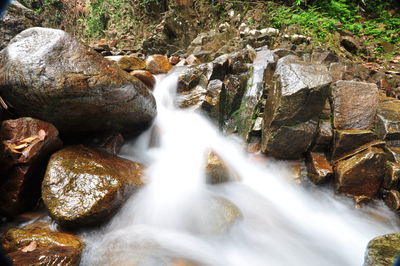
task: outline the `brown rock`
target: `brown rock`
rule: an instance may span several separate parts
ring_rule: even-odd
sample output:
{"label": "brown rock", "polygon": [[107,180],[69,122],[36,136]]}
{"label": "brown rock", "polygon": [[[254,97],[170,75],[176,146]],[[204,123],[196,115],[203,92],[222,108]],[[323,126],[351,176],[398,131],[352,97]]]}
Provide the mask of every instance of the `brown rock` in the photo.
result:
{"label": "brown rock", "polygon": [[50,159],[42,186],[42,198],[50,214],[59,224],[67,226],[96,224],[104,221],[112,215],[135,189],[142,185],[141,178],[143,174],[143,165],[120,158],[114,155],[80,145],[65,148],[54,154]]}
{"label": "brown rock", "polygon": [[337,81],[332,85],[333,111],[334,118],[333,119],[334,127],[337,129],[372,129],[378,105],[378,89],[376,84],[351,81]]}
{"label": "brown rock", "polygon": [[4,49],[0,51],[0,93],[3,100],[13,108],[13,112],[20,116],[30,116],[52,123],[62,132],[68,133],[110,131],[126,133],[143,129],[156,115],[156,105],[154,97],[144,84],[118,67],[93,50],[88,49],[85,45],[62,30],[35,27],[25,30],[13,38],[9,45]]}
{"label": "brown rock", "polygon": [[40,193],[40,188],[47,161],[50,155],[62,146],[62,143],[58,136],[58,131],[52,124],[31,118],[20,118],[15,120],[9,120],[3,121],[0,133],[1,146],[0,147],[0,160],[2,168],[0,182],[0,211],[8,215],[13,215],[32,207],[37,203]]}
{"label": "brown rock", "polygon": [[321,120],[319,124],[319,125],[315,140],[315,146],[313,147],[313,151],[327,151],[331,148],[333,140],[333,132],[332,128],[331,121]]}
{"label": "brown rock", "polygon": [[311,60],[312,62],[321,64],[330,65],[331,63],[338,62],[339,60],[337,56],[333,53],[328,51],[324,51],[318,52],[320,51],[316,51],[311,54]]}
{"label": "brown rock", "polygon": [[149,56],[146,60],[146,70],[147,70],[153,74],[159,74],[166,73],[173,68],[172,67],[172,66],[168,59],[168,57],[163,55],[156,54]]}
{"label": "brown rock", "polygon": [[309,159],[307,163],[307,165],[308,175],[311,181],[315,184],[320,184],[327,181],[331,177],[333,173],[333,169],[331,165],[328,161],[325,155],[321,153],[315,153],[313,152],[309,154]]}
{"label": "brown rock", "polygon": [[141,81],[149,88],[153,91],[156,81],[155,77],[148,71],[144,70],[137,70],[130,72],[131,73],[129,74],[135,77]]}
{"label": "brown rock", "polygon": [[98,148],[99,148],[103,149],[112,154],[117,155],[120,151],[124,143],[124,139],[122,135],[117,133],[110,133],[106,134],[98,135],[93,139],[89,143]]}
{"label": "brown rock", "polygon": [[400,147],[396,147],[387,145],[385,147],[385,151],[386,151],[389,157],[388,158],[390,161],[400,163]]}
{"label": "brown rock", "polygon": [[27,246],[34,241],[37,248],[45,248],[59,246],[72,247],[78,250],[82,251],[83,247],[83,243],[81,239],[77,236],[71,234],[53,231],[49,228],[50,224],[46,222],[36,222],[20,228],[12,228],[8,230],[2,235],[1,242],[3,250],[8,253],[20,250]]}
{"label": "brown rock", "polygon": [[106,56],[105,58],[112,61],[115,61],[121,69],[128,71],[141,70],[146,68],[146,62],[138,57],[136,56],[131,55],[127,56]]}
{"label": "brown rock", "polygon": [[384,201],[388,207],[394,211],[399,211],[400,209],[400,192],[396,190],[391,190],[387,192],[386,192],[384,197]]}
{"label": "brown rock", "polygon": [[213,184],[217,184],[227,182],[231,180],[231,174],[229,170],[225,164],[215,153],[210,151],[208,154],[207,162],[205,171],[206,173],[207,182]]}
{"label": "brown rock", "polygon": [[382,187],[389,190],[391,189],[395,189],[396,190],[400,188],[399,186],[400,174],[400,163],[388,162],[386,164],[386,170]]}
{"label": "brown rock", "polygon": [[169,63],[170,61],[171,65],[175,65],[179,63],[181,60],[178,56],[171,56],[169,59]]}
{"label": "brown rock", "polygon": [[29,266],[36,265],[40,266],[49,265],[75,266],[79,265],[81,255],[81,251],[77,249],[71,247],[55,246],[57,247],[43,248],[38,248],[30,252],[17,251],[7,254],[7,255],[14,266]]}
{"label": "brown rock", "polygon": [[372,141],[377,140],[377,136],[373,132],[369,130],[335,130],[334,133],[333,149],[332,154],[332,161],[336,161],[352,152],[359,147]]}
{"label": "brown rock", "polygon": [[385,167],[385,163],[387,156],[383,150],[379,148],[371,146],[365,150],[349,158],[337,162],[335,169],[336,188],[339,193],[343,193],[350,196],[364,196],[372,198],[377,196],[384,177]]}
{"label": "brown rock", "polygon": [[400,100],[395,99],[387,97],[381,97],[378,107],[375,128],[375,130],[379,136],[381,138],[388,141],[396,146],[400,146]]}

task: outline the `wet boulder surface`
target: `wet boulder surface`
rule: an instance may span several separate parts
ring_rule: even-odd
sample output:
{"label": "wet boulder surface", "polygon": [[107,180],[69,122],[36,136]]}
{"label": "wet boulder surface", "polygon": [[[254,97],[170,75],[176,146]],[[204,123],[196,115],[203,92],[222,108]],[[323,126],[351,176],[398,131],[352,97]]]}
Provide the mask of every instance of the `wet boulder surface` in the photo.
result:
{"label": "wet boulder surface", "polygon": [[396,233],[392,234],[389,234],[377,237],[373,239],[368,243],[367,250],[365,255],[364,266],[380,266],[393,265],[400,252],[400,233]]}
{"label": "wet boulder surface", "polygon": [[34,11],[27,8],[17,1],[12,1],[8,7],[6,12],[0,19],[0,50],[7,46],[10,40],[16,35],[27,28],[40,25],[40,19]]}
{"label": "wet boulder surface", "polygon": [[262,140],[262,151],[272,155],[277,158],[286,159],[298,159],[309,149],[316,133],[318,126],[318,119],[325,105],[329,92],[329,86],[332,80],[331,76],[326,66],[302,61],[297,57],[292,55],[288,55],[278,60],[275,72],[273,76],[269,81],[270,87],[264,113],[264,122]]}
{"label": "wet boulder surface", "polygon": [[51,217],[64,226],[82,226],[96,224],[103,222],[112,215],[135,189],[142,185],[141,178],[143,171],[143,165],[129,161],[108,153],[81,145],[67,147],[54,154],[51,158],[49,162],[42,186],[42,197]]}
{"label": "wet boulder surface", "polygon": [[9,120],[3,121],[0,132],[0,165],[1,169],[0,178],[0,211],[10,217],[35,206],[40,198],[40,187],[46,167],[47,161],[51,154],[61,148],[62,142],[59,138],[58,130],[51,124],[46,122],[31,118],[24,117],[14,120]]}
{"label": "wet boulder surface", "polygon": [[12,39],[9,45],[0,52],[0,95],[16,114],[38,118],[54,124],[62,132],[82,132],[111,130],[117,132],[128,132],[151,121],[156,116],[156,105],[153,95],[143,83],[97,53],[91,50],[62,30],[35,27],[25,30]]}

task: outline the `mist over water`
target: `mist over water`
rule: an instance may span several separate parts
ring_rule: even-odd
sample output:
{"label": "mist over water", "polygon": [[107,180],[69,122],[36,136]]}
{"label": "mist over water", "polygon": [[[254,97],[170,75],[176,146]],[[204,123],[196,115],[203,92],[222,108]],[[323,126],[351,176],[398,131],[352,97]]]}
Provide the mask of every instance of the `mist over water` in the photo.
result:
{"label": "mist over water", "polygon": [[[331,266],[362,265],[366,245],[373,237],[383,234],[398,231],[398,226],[389,222],[395,220],[392,213],[384,206],[365,207],[360,210],[355,209],[352,202],[342,197],[335,197],[332,192],[315,187],[311,192],[289,182],[292,173],[284,162],[265,163],[256,161],[243,151],[243,144],[239,139],[223,136],[213,124],[200,114],[189,110],[177,109],[174,104],[179,69],[166,76],[158,77],[154,93],[158,106],[158,115],[153,127],[141,135],[136,142],[125,145],[122,156],[147,165],[145,186],[133,195],[108,225],[98,231],[85,234],[87,246],[82,265],[179,265],[172,263],[182,260],[191,262],[196,265],[229,266],[275,266],[300,265]],[[232,171],[238,180],[218,185],[210,185],[206,183],[204,168],[209,150],[214,151]],[[221,204],[216,204],[221,199],[240,210],[240,216],[226,224]]]}

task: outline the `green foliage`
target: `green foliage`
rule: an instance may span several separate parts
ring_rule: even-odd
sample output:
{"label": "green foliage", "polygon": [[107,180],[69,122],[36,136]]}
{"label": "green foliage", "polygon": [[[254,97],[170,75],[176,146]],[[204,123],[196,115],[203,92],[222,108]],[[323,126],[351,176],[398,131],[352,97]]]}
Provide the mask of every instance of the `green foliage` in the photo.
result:
{"label": "green foliage", "polygon": [[397,13],[389,13],[390,1],[378,0],[321,0],[317,1],[297,0],[293,6],[275,5],[270,5],[267,11],[272,26],[282,29],[295,24],[299,25],[305,35],[315,36],[316,41],[321,44],[328,44],[334,37],[334,33],[339,30],[347,30],[351,32],[355,35],[363,38],[370,44],[375,46],[375,51],[381,54],[382,50],[378,43],[387,42],[400,46],[400,15]]}

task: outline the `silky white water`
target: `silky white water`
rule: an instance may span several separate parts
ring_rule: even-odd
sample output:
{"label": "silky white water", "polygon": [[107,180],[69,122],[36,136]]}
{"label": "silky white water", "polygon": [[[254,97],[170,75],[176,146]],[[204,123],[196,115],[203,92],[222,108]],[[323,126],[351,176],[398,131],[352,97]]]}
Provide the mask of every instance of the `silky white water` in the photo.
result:
{"label": "silky white water", "polygon": [[[285,163],[279,162],[269,163],[257,162],[244,152],[238,139],[223,136],[212,123],[200,114],[187,110],[177,109],[174,104],[178,72],[159,78],[154,93],[158,106],[158,115],[153,128],[142,134],[136,142],[123,147],[123,155],[132,160],[147,164],[145,186],[132,196],[110,223],[103,228],[85,235],[87,246],[82,265],[183,265],[182,260],[198,265],[229,266],[285,265],[328,266],[362,265],[366,245],[373,237],[398,230],[397,225],[390,223],[396,219],[383,205],[372,208],[355,209],[352,202],[340,197],[334,197],[330,191],[323,191],[316,187],[310,192],[288,181],[291,173]],[[209,149],[217,154],[240,180],[218,185],[206,184],[204,169]],[[227,199],[240,210],[241,216],[223,230],[215,226],[225,219],[218,208],[212,207],[215,199]]]}

